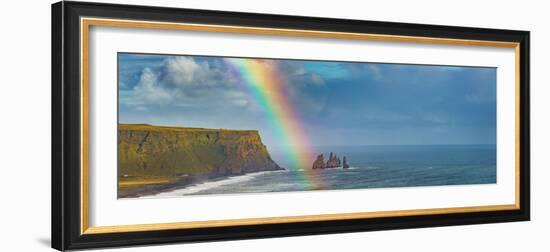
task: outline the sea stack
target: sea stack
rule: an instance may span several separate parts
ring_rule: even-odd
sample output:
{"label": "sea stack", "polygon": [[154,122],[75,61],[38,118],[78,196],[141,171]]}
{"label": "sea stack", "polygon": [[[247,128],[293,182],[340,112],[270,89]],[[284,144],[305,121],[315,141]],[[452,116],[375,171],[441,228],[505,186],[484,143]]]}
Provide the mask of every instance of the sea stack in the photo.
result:
{"label": "sea stack", "polygon": [[321,155],[318,155],[315,161],[313,162],[312,169],[324,169],[325,167],[324,157],[323,154],[319,154]]}
{"label": "sea stack", "polygon": [[312,169],[322,169],[337,168],[341,167],[345,168],[349,168],[349,164],[347,164],[347,161],[345,157],[343,159],[343,164],[342,161],[337,155],[330,151],[328,159],[325,163],[324,159],[324,155],[322,154],[318,155],[312,165]]}
{"label": "sea stack", "polygon": [[330,151],[329,158],[325,164],[325,168],[336,168],[341,166],[341,162],[339,158],[331,152]]}
{"label": "sea stack", "polygon": [[346,169],[350,167],[349,164],[348,164],[345,156],[343,156],[343,168]]}

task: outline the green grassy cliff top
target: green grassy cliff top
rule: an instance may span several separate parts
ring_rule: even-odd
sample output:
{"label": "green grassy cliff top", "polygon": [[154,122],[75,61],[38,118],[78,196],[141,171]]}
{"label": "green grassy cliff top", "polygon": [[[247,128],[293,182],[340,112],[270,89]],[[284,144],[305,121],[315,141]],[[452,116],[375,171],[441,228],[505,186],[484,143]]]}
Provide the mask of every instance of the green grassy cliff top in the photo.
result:
{"label": "green grassy cliff top", "polygon": [[258,130],[244,130],[222,129],[200,128],[185,127],[163,126],[158,126],[146,124],[119,124],[118,127],[119,130],[133,130],[156,131],[187,131],[196,132],[200,131],[207,132],[229,132],[250,133],[258,133]]}

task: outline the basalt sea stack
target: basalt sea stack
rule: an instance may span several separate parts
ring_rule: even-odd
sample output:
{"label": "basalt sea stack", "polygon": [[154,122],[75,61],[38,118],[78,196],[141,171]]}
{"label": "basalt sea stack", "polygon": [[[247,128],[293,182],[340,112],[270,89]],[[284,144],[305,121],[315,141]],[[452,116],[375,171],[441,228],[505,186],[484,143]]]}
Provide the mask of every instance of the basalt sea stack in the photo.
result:
{"label": "basalt sea stack", "polygon": [[339,157],[335,154],[331,152],[330,152],[328,160],[325,163],[324,159],[324,155],[322,154],[318,155],[312,165],[312,169],[320,169],[337,168],[341,167],[345,168],[349,168],[349,163],[348,165],[345,155],[343,158],[343,164]]}

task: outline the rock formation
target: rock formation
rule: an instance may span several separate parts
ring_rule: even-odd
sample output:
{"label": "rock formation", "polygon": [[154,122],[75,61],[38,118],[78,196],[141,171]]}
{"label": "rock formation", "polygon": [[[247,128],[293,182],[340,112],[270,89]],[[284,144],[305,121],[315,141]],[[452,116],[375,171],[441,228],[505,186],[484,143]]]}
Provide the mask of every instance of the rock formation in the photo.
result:
{"label": "rock formation", "polygon": [[271,158],[266,147],[262,142],[257,130],[238,130],[191,128],[165,127],[146,125],[128,125],[120,124],[118,128],[118,171],[119,177],[166,177],[170,178],[188,176],[199,176],[207,178],[212,178],[263,171],[282,170]]}
{"label": "rock formation", "polygon": [[343,156],[343,168],[346,169],[350,167],[349,164],[348,164],[345,156]]}
{"label": "rock formation", "polygon": [[321,155],[318,155],[315,161],[313,162],[312,169],[324,169],[325,167],[324,157],[323,154],[319,154]]}
{"label": "rock formation", "polygon": [[348,168],[349,168],[349,164],[347,164],[347,161],[345,157],[343,159],[343,164],[342,166],[342,162],[338,156],[331,152],[330,151],[328,160],[325,163],[324,159],[324,155],[322,154],[318,155],[312,165],[312,169],[318,169],[337,168],[341,167]]}
{"label": "rock formation", "polygon": [[329,158],[325,164],[325,168],[336,168],[341,166],[341,162],[339,158],[331,152],[330,151]]}

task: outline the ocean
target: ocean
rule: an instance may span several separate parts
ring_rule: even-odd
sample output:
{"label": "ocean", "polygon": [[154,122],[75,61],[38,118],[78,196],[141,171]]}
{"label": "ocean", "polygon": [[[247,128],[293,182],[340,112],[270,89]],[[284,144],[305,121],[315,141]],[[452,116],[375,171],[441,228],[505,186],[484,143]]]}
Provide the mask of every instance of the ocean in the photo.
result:
{"label": "ocean", "polygon": [[[309,174],[311,180],[324,181],[325,189],[330,190],[426,186],[485,184],[496,183],[496,145],[388,145],[384,146],[360,146],[314,147],[317,154],[323,153],[326,160],[331,151],[341,158],[345,155],[350,167],[349,169],[338,168],[321,170]],[[252,173],[194,185],[184,188],[157,194],[152,197],[192,195],[280,192],[312,190],[304,186],[302,171],[296,170],[287,163],[282,152],[276,149],[270,149],[271,156],[280,166],[287,169],[283,171],[275,171]]]}

